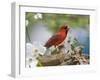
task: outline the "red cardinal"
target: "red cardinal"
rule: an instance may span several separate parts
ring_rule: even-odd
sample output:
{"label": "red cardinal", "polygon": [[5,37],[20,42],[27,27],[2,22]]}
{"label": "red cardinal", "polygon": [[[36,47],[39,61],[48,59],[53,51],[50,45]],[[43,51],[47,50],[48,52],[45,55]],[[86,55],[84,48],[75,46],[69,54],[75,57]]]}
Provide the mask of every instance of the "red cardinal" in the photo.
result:
{"label": "red cardinal", "polygon": [[59,32],[57,32],[48,40],[44,46],[47,48],[51,48],[49,47],[54,46],[56,47],[57,46],[64,41],[66,37],[69,30],[68,26],[66,25],[62,25],[58,31]]}

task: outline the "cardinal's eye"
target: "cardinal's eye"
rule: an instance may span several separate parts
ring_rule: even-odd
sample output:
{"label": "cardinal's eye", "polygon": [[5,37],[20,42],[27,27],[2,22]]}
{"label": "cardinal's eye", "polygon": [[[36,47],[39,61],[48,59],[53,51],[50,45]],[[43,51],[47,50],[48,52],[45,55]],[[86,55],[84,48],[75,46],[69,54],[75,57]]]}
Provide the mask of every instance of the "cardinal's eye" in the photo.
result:
{"label": "cardinal's eye", "polygon": [[66,25],[64,29],[67,29],[67,27]]}

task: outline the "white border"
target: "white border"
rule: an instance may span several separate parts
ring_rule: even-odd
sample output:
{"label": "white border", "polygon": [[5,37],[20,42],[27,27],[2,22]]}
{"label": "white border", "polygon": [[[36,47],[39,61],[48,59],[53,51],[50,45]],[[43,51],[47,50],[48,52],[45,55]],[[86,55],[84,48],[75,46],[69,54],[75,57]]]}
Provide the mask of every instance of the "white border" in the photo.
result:
{"label": "white border", "polygon": [[[96,9],[94,8],[79,7],[71,6],[68,5],[67,7],[61,7],[53,6],[55,7],[49,6],[50,7],[44,6],[34,6],[31,4],[25,4],[27,3],[20,5],[18,2],[17,4],[13,3],[12,6],[12,8],[13,6],[12,11],[13,9],[12,14],[14,14],[15,17],[12,18],[12,23],[13,21],[12,28],[13,29],[14,25],[15,27],[14,31],[12,30],[12,31],[14,34],[11,36],[15,38],[12,38],[12,42],[14,39],[15,41],[12,46],[15,47],[15,50],[12,50],[12,54],[15,54],[13,55],[12,56],[12,74],[14,77],[23,76],[44,76],[51,75],[51,76],[56,74],[61,75],[65,74],[69,73],[67,74],[72,74],[89,73],[93,72],[93,74],[96,70],[96,54],[93,54],[97,52],[96,49],[95,44],[94,44],[96,40],[94,39],[96,35],[97,34],[94,34],[96,30],[97,29],[93,26],[97,26],[95,24]],[[90,58],[90,65],[85,65],[69,66],[65,66],[51,67],[47,67],[43,68],[43,67],[40,68],[36,67],[32,69],[29,69],[25,68],[25,12],[34,12],[51,13],[59,13],[57,14],[61,13],[62,15],[62,13],[66,14],[70,13],[68,14],[77,14],[90,15],[90,35],[91,33],[90,38],[90,55],[91,53]],[[14,32],[15,31],[15,33]]]}

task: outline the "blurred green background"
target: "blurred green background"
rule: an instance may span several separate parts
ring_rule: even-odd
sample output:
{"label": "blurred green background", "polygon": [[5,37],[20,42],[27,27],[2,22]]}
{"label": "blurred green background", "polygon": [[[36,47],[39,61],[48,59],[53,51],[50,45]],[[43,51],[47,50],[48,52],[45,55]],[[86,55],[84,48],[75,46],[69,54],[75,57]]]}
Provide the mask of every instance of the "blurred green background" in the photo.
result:
{"label": "blurred green background", "polygon": [[81,15],[77,14],[79,15],[73,14],[60,14],[46,13],[38,13],[40,14],[31,12],[26,12],[26,18],[25,16],[26,19],[24,20],[28,20],[28,26],[27,24],[29,31],[30,31],[34,24],[35,24],[40,21],[42,21],[42,23],[46,24],[48,28],[48,30],[49,30],[53,33],[57,31],[61,24],[68,23],[69,26],[73,28],[74,27],[85,27],[89,26],[89,21],[90,23],[89,19],[89,15]]}

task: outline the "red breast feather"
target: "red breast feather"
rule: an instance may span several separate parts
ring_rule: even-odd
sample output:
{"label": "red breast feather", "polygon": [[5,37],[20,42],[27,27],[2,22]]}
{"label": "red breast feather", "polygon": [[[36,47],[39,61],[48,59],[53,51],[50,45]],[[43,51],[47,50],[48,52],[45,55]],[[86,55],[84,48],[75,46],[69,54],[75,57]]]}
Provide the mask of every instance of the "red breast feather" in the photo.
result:
{"label": "red breast feather", "polygon": [[59,32],[57,33],[50,38],[46,43],[45,46],[46,47],[48,48],[52,46],[56,46],[63,42],[66,37],[66,33],[64,32]]}

